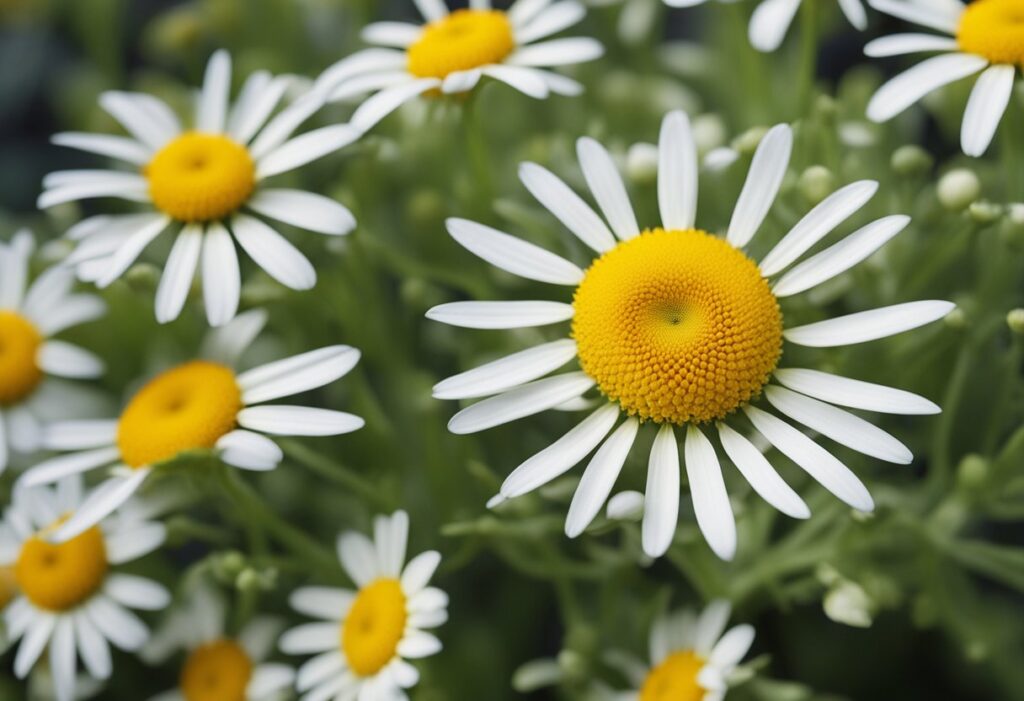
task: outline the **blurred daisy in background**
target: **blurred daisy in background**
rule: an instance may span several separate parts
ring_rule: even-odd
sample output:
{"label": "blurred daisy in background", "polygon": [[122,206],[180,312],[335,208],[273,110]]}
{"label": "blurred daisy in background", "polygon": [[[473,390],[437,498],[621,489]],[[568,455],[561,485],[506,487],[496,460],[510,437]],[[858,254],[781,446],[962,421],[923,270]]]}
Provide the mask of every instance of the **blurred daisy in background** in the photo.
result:
{"label": "blurred daisy in background", "polygon": [[900,0],[869,0],[873,8],[895,17],[944,34],[918,33],[897,34],[870,41],[864,51],[871,57],[887,57],[921,53],[938,53],[892,79],[880,88],[869,102],[867,113],[871,121],[882,122],[890,120],[932,91],[957,81],[980,73],[968,101],[961,128],[961,148],[966,155],[976,157],[985,153],[1010,102],[1018,68],[1024,64],[1024,4],[1018,0],[977,0],[968,5],[956,0],[935,0],[929,3]]}
{"label": "blurred daisy in background", "polygon": [[175,366],[150,380],[130,398],[118,419],[57,422],[45,428],[41,448],[68,453],[32,466],[22,477],[20,484],[27,487],[50,483],[69,475],[101,468],[109,470],[110,476],[91,493],[74,513],[53,531],[55,541],[70,539],[88,529],[129,499],[155,469],[186,451],[213,450],[224,463],[244,470],[265,471],[274,469],[283,458],[281,449],[266,435],[325,436],[347,433],[363,427],[363,419],[345,412],[300,406],[268,405],[264,403],[321,387],[346,375],[359,361],[360,351],[345,345],[334,345],[262,365],[238,374],[235,369],[240,356],[258,335],[265,322],[265,314],[259,309],[238,316],[230,324],[210,332],[199,359]]}
{"label": "blurred daisy in background", "polygon": [[[584,176],[607,223],[558,177],[537,164],[522,164],[519,177],[532,195],[598,256],[587,269],[523,240],[469,220],[449,219],[448,230],[458,243],[487,262],[520,277],[573,288],[573,301],[466,301],[440,305],[427,312],[429,318],[459,327],[489,329],[538,327],[572,321],[569,337],[524,350],[447,379],[434,386],[434,396],[445,400],[489,397],[458,412],[448,424],[454,434],[474,433],[550,409],[579,408],[594,387],[607,401],[558,441],[520,465],[502,484],[500,495],[508,499],[530,492],[569,470],[595,450],[570,504],[565,529],[570,538],[578,535],[592,522],[611,492],[642,424],[653,423],[658,431],[650,454],[642,530],[643,549],[650,556],[662,556],[673,540],[679,512],[680,454],[676,431],[682,432],[684,461],[697,522],[714,553],[731,560],[736,550],[736,528],[713,437],[754,489],[770,504],[792,517],[807,518],[810,510],[744,434],[743,415],[763,438],[847,504],[863,512],[873,510],[873,500],[862,482],[839,460],[800,430],[753,403],[763,395],[771,409],[832,440],[878,459],[901,464],[912,462],[911,452],[893,436],[838,406],[897,414],[928,414],[940,411],[933,402],[902,391],[808,369],[779,367],[784,342],[819,349],[851,345],[890,336],[943,318],[954,306],[944,301],[909,302],[794,327],[785,325],[778,300],[815,288],[863,261],[909,224],[908,216],[891,216],[872,222],[798,264],[798,259],[864,206],[879,188],[875,181],[854,182],[823,199],[757,264],[744,253],[771,208],[788,168],[793,136],[787,124],[771,128],[758,147],[724,239],[696,227],[698,155],[687,115],[676,111],[663,120],[659,145],[658,197],[662,225],[641,230],[621,178],[607,151],[593,139],[580,139],[577,149]],[[576,359],[581,370],[543,377]]]}
{"label": "blurred daisy in background", "polygon": [[192,128],[185,130],[167,104],[148,94],[110,91],[100,95],[100,105],[130,133],[131,137],[65,132],[52,137],[54,143],[114,158],[128,164],[132,170],[78,170],[53,172],[45,177],[39,208],[92,198],[112,197],[151,205],[153,212],[91,217],[71,228],[66,235],[79,243],[68,262],[77,266],[81,278],[104,288],[120,277],[150,243],[167,231],[175,237],[156,296],[156,318],[162,323],[178,318],[199,268],[208,322],[215,326],[228,322],[237,312],[241,284],[236,244],[273,278],[291,289],[306,290],[315,286],[316,272],[306,257],[263,219],[269,219],[327,235],[346,234],[356,226],[352,214],[341,204],[324,196],[300,190],[266,187],[266,179],[295,169],[354,142],[360,133],[349,125],[332,125],[291,138],[292,133],[323,104],[322,96],[313,90],[271,117],[288,87],[288,80],[262,71],[251,74],[230,110],[231,61],[227,52],[219,51],[210,57]]}
{"label": "blurred daisy in background", "polygon": [[470,92],[484,77],[498,80],[533,98],[544,99],[551,93],[573,96],[583,92],[580,83],[547,69],[591,61],[603,55],[603,47],[595,38],[548,38],[578,23],[585,16],[585,8],[574,0],[517,0],[507,12],[492,8],[488,0],[473,0],[469,8],[450,11],[443,0],[414,0],[426,22],[425,26],[391,21],[370,24],[361,32],[364,40],[381,48],[363,50],[329,67],[316,82],[335,101],[375,91],[354,113],[351,124],[366,131],[404,103],[432,90],[449,95]]}
{"label": "blurred daisy in background", "polygon": [[0,530],[0,566],[12,566],[19,594],[2,612],[8,637],[19,644],[13,667],[17,678],[26,678],[46,649],[57,701],[70,701],[75,698],[76,658],[80,658],[88,674],[99,681],[110,678],[112,671],[110,645],[134,653],[146,643],[149,633],[145,625],[127,609],[158,610],[169,604],[170,596],[162,586],[145,578],[113,571],[117,567],[154,551],[164,543],[165,531],[163,524],[114,516],[90,527],[68,541],[56,545],[50,538],[68,514],[76,511],[82,504],[81,478],[76,475],[60,480],[54,488],[16,489]]}
{"label": "blurred daisy in background", "polygon": [[32,234],[24,230],[17,233],[9,243],[0,242],[0,472],[6,468],[12,451],[28,454],[38,449],[42,431],[41,423],[56,418],[66,400],[61,391],[63,384],[50,378],[94,379],[103,373],[104,363],[93,354],[73,344],[51,338],[67,329],[99,318],[106,313],[106,304],[95,295],[73,294],[74,272],[65,268],[54,267],[47,270],[30,283],[30,262],[35,246]]}
{"label": "blurred daisy in background", "polygon": [[408,700],[405,692],[419,681],[419,671],[406,660],[432,656],[441,650],[441,641],[427,630],[446,623],[448,596],[442,591],[428,585],[441,559],[437,551],[424,552],[405,563],[409,524],[407,513],[399,511],[389,517],[379,516],[374,520],[374,540],[356,532],[347,532],[338,539],[338,554],[343,567],[357,587],[357,591],[319,587],[300,588],[291,595],[291,605],[298,612],[319,620],[291,629],[282,636],[279,647],[288,654],[315,655],[298,670],[296,685],[305,699],[358,699],[362,701]]}

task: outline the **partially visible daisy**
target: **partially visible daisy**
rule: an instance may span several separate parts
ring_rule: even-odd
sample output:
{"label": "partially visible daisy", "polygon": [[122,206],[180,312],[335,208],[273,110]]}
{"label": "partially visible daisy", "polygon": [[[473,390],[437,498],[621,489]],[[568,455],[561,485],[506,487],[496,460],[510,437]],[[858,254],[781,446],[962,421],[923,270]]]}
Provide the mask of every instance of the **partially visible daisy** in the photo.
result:
{"label": "partially visible daisy", "polygon": [[206,313],[211,325],[223,325],[235,315],[239,303],[240,275],[236,244],[274,279],[296,291],[313,288],[317,274],[308,259],[260,217],[331,236],[348,233],[356,223],[346,207],[321,195],[294,189],[267,187],[268,178],[295,169],[356,141],[360,132],[349,125],[331,125],[289,139],[292,133],[324,103],[321,94],[313,90],[270,118],[288,87],[288,79],[261,71],[250,75],[230,110],[231,61],[227,52],[217,51],[209,61],[193,124],[185,129],[165,102],[146,94],[113,91],[101,94],[100,105],[129,131],[130,137],[64,132],[53,137],[54,143],[114,158],[128,164],[132,170],[76,170],[47,174],[38,207],[108,196],[147,204],[153,212],[93,217],[80,222],[67,233],[80,243],[69,261],[79,265],[80,277],[103,288],[121,276],[151,242],[167,231],[175,237],[156,296],[156,318],[162,323],[176,319],[182,309],[197,271],[200,267]]}
{"label": "partially visible daisy", "polygon": [[67,516],[82,507],[81,478],[76,475],[61,480],[54,488],[16,489],[0,530],[0,566],[13,566],[19,595],[3,611],[6,632],[12,641],[19,641],[13,669],[18,678],[26,678],[46,649],[57,701],[70,701],[75,695],[76,657],[81,659],[90,676],[103,681],[112,674],[110,645],[129,652],[140,650],[149,636],[147,627],[127,609],[160,610],[169,603],[168,591],[151,580],[117,572],[114,568],[154,551],[164,542],[165,528],[161,523],[112,518],[92,526],[62,544],[54,544],[50,538]]}
{"label": "partially visible daisy", "polygon": [[175,652],[182,650],[186,653],[181,670],[178,687],[152,697],[149,701],[274,701],[293,685],[294,671],[290,666],[265,661],[270,655],[283,625],[282,620],[265,616],[257,616],[234,637],[226,634],[227,610],[224,599],[209,584],[203,583],[195,587],[186,601],[171,613],[164,626],[157,630],[143,652],[144,659],[154,663],[163,663]]}
{"label": "partially visible daisy", "polygon": [[229,324],[210,333],[200,359],[180,364],[153,377],[129,400],[118,419],[59,422],[45,428],[42,448],[70,453],[44,461],[28,470],[20,480],[24,487],[51,483],[65,476],[101,468],[109,471],[109,477],[88,496],[81,507],[52,533],[55,540],[69,539],[89,528],[130,498],[152,472],[184,451],[213,450],[226,464],[246,470],[265,471],[274,469],[282,459],[282,450],[267,435],[329,436],[351,432],[363,427],[363,419],[348,413],[325,409],[265,403],[321,387],[346,375],[359,360],[360,351],[345,345],[330,346],[276,361],[239,373],[234,369],[241,354],[264,327],[265,315],[257,309],[238,316]]}
{"label": "partially visible daisy", "polygon": [[329,699],[369,701],[408,701],[405,691],[418,683],[419,671],[406,660],[430,656],[440,651],[442,646],[437,637],[426,631],[446,623],[448,596],[442,591],[428,585],[440,561],[440,554],[435,551],[424,552],[405,563],[409,522],[406,512],[399,511],[388,517],[379,515],[374,521],[374,541],[357,532],[347,532],[339,538],[337,546],[341,563],[357,587],[357,591],[319,587],[297,589],[290,598],[294,610],[319,620],[291,629],[282,636],[279,647],[288,654],[315,654],[298,671],[296,686],[306,699]]}
{"label": "partially visible daisy", "polygon": [[351,121],[354,126],[366,131],[404,103],[430,91],[454,94],[470,92],[485,77],[498,80],[533,98],[544,99],[551,93],[577,96],[583,89],[577,81],[546,69],[590,61],[603,55],[603,47],[596,39],[579,37],[547,40],[551,36],[578,23],[585,16],[585,8],[574,0],[517,0],[508,11],[493,9],[489,0],[472,0],[469,8],[449,11],[443,0],[413,0],[428,23],[421,26],[397,22],[383,22],[367,25],[362,34],[365,41],[383,47],[361,51],[329,67],[318,80],[318,85],[332,88],[332,100],[378,91],[358,108]]}
{"label": "partially visible daisy", "polygon": [[[513,236],[467,220],[449,219],[448,232],[466,249],[495,266],[521,277],[572,288],[572,304],[554,301],[469,301],[444,304],[429,310],[427,317],[456,326],[483,329],[538,327],[571,321],[568,337],[524,350],[442,381],[434,387],[434,396],[445,400],[488,397],[458,412],[448,424],[454,434],[474,433],[550,409],[578,410],[589,405],[586,395],[594,389],[604,398],[590,416],[552,445],[521,464],[501,486],[501,498],[519,497],[563,474],[594,451],[569,508],[565,531],[574,538],[590,524],[611,492],[642,425],[650,423],[658,430],[650,455],[642,531],[643,550],[652,557],[662,556],[673,540],[679,512],[681,433],[684,463],[697,522],[714,552],[730,560],[736,549],[736,528],[718,457],[724,451],[755,491],[776,508],[793,517],[806,518],[810,511],[746,436],[747,422],[771,444],[847,504],[861,511],[873,510],[873,500],[862,482],[839,459],[775,414],[781,414],[838,443],[881,460],[903,464],[913,460],[910,451],[894,437],[839,406],[896,414],[929,414],[940,410],[932,401],[898,390],[805,368],[779,368],[785,341],[807,347],[840,347],[887,337],[940,319],[954,307],[945,301],[909,302],[794,327],[785,325],[778,300],[812,289],[862,262],[909,224],[908,216],[892,216],[874,221],[796,265],[797,260],[871,200],[879,185],[872,181],[856,182],[838,190],[813,209],[757,264],[744,252],[771,208],[788,167],[793,135],[787,124],[773,127],[759,144],[724,239],[697,228],[697,153],[687,115],[674,111],[663,120],[659,145],[658,197],[662,223],[641,230],[623,182],[608,152],[592,138],[578,141],[578,154],[585,178],[605,220],[553,173],[533,163],[522,164],[519,175],[527,189],[597,256],[586,268]],[[544,377],[575,360],[580,369]]]}
{"label": "partially visible daisy", "polygon": [[885,57],[921,53],[939,53],[890,80],[875,93],[868,105],[867,114],[872,121],[884,122],[893,118],[932,91],[967,77],[981,73],[972,90],[961,126],[961,146],[965,155],[977,157],[985,153],[1010,102],[1018,67],[1024,65],[1024,0],[977,0],[968,5],[956,0],[938,0],[928,3],[903,0],[870,0],[871,6],[877,10],[949,36],[920,33],[897,34],[877,39],[867,44],[864,52],[871,57]]}
{"label": "partially visible daisy", "polygon": [[60,395],[45,390],[52,377],[81,379],[98,377],[104,370],[103,362],[93,354],[73,344],[51,338],[67,329],[100,318],[106,311],[105,303],[95,295],[73,294],[74,272],[62,267],[49,268],[29,285],[29,263],[35,246],[31,232],[19,231],[9,243],[0,242],[0,472],[7,467],[10,452],[29,453],[38,448],[42,421],[52,418],[61,400]]}

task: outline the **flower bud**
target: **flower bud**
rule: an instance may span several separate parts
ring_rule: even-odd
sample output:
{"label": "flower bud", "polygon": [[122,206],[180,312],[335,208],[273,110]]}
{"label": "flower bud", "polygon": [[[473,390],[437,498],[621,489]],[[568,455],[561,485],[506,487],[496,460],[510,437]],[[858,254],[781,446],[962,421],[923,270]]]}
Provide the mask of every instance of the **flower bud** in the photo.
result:
{"label": "flower bud", "polygon": [[834,174],[824,166],[816,165],[808,168],[800,175],[798,186],[800,191],[810,204],[815,205],[819,203],[835,190],[836,180]]}
{"label": "flower bud", "polygon": [[960,486],[969,490],[982,486],[985,482],[988,476],[989,470],[989,462],[983,456],[976,454],[967,454],[960,462],[957,468],[957,480]]}
{"label": "flower bud", "polygon": [[975,222],[984,225],[990,224],[1000,219],[1003,213],[1003,207],[995,203],[984,200],[980,200],[970,204],[968,208],[968,213]]}
{"label": "flower bud", "polygon": [[937,193],[940,204],[949,211],[960,211],[966,208],[979,197],[981,190],[981,185],[977,176],[972,170],[964,169],[954,169],[945,174],[938,182]]}
{"label": "flower bud", "polygon": [[1024,335],[1024,308],[1016,308],[1007,313],[1006,322],[1012,333],[1019,335]]}
{"label": "flower bud", "polygon": [[925,174],[932,168],[934,161],[933,157],[926,151],[917,145],[906,145],[894,150],[891,159],[891,168],[899,175],[908,176]]}
{"label": "flower bud", "polygon": [[726,142],[727,130],[725,123],[719,115],[712,113],[696,116],[692,124],[694,140],[699,153],[706,153],[721,146]]}
{"label": "flower bud", "polygon": [[739,135],[732,143],[733,148],[741,154],[748,155],[753,153],[767,133],[768,129],[764,127],[754,127]]}
{"label": "flower bud", "polygon": [[858,584],[849,580],[843,580],[828,591],[823,602],[823,607],[826,614],[832,621],[854,627],[865,628],[871,627],[873,615],[873,603],[865,590]]}
{"label": "flower bud", "polygon": [[626,161],[626,172],[629,179],[639,184],[651,184],[657,179],[658,159],[658,149],[655,145],[641,142],[631,146],[628,151]]}
{"label": "flower bud", "polygon": [[644,505],[644,497],[642,493],[631,490],[627,490],[614,495],[608,502],[606,510],[608,519],[626,521],[638,521],[642,518]]}

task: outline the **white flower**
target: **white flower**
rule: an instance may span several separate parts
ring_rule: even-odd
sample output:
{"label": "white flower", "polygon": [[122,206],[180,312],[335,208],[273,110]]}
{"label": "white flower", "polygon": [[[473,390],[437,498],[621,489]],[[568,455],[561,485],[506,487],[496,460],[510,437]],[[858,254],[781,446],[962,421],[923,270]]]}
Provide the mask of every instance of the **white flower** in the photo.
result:
{"label": "white flower", "polygon": [[360,132],[349,125],[332,125],[289,139],[292,133],[323,104],[322,94],[312,90],[272,117],[290,81],[263,71],[250,75],[233,106],[229,109],[231,65],[229,54],[219,50],[209,61],[193,124],[186,131],[167,105],[151,95],[109,91],[100,96],[100,105],[127,129],[131,137],[67,132],[53,136],[54,143],[115,158],[130,165],[134,171],[94,170],[59,171],[45,177],[39,208],[91,198],[111,197],[149,204],[154,212],[90,217],[71,228],[66,235],[79,243],[69,260],[78,266],[80,279],[105,287],[121,276],[151,242],[166,231],[176,236],[156,296],[156,318],[162,323],[178,318],[197,271],[200,267],[208,322],[216,326],[228,322],[237,312],[241,284],[236,244],[274,279],[296,291],[314,287],[317,273],[303,254],[259,217],[329,235],[347,234],[356,224],[352,215],[343,205],[323,196],[299,190],[267,187],[268,178],[295,169],[356,141]]}
{"label": "white flower", "polygon": [[[815,288],[863,261],[909,224],[908,216],[889,216],[871,223],[796,265],[797,260],[868,202],[878,189],[877,183],[863,180],[839,189],[810,211],[757,265],[744,252],[768,214],[786,172],[792,144],[792,131],[784,124],[771,129],[759,144],[724,240],[696,227],[698,157],[686,114],[677,111],[666,116],[661,129],[658,189],[662,225],[641,231],[623,183],[607,151],[593,139],[580,139],[577,149],[584,175],[605,220],[554,174],[533,163],[522,164],[519,175],[526,188],[598,257],[588,268],[495,229],[466,220],[450,219],[448,231],[462,246],[488,262],[520,277],[573,288],[573,301],[469,301],[444,304],[429,310],[427,317],[456,326],[483,329],[538,327],[571,321],[570,337],[529,348],[444,380],[434,387],[434,395],[445,400],[487,397],[453,416],[448,429],[457,434],[474,433],[550,409],[576,405],[595,387],[606,400],[582,422],[550,446],[521,464],[505,481],[500,492],[506,499],[525,494],[560,476],[595,450],[569,508],[565,533],[577,537],[597,515],[612,490],[643,422],[655,423],[658,431],[650,455],[642,534],[645,553],[660,557],[671,544],[678,518],[681,462],[676,430],[685,434],[684,464],[698,524],[712,549],[725,560],[734,557],[737,531],[713,438],[763,499],[790,516],[806,519],[810,510],[747,437],[744,416],[767,441],[851,507],[870,512],[874,502],[864,485],[844,464],[802,432],[775,415],[780,413],[840,444],[885,461],[903,464],[913,460],[910,451],[894,437],[839,406],[895,414],[928,414],[940,411],[934,403],[906,392],[809,369],[778,367],[784,342],[814,348],[852,345],[908,331],[945,316],[954,306],[944,301],[909,302],[794,327],[785,327],[778,300]],[[544,377],[576,359],[581,369]],[[762,395],[768,402],[762,409],[752,403]]]}
{"label": "white flower", "polygon": [[432,656],[441,650],[441,641],[426,630],[442,625],[447,619],[447,594],[427,585],[440,561],[440,554],[435,551],[424,552],[405,563],[409,523],[407,513],[399,511],[389,517],[379,516],[374,521],[374,541],[357,532],[344,533],[338,540],[338,554],[344,568],[357,587],[357,591],[319,587],[300,588],[293,593],[290,603],[294,609],[319,621],[295,627],[282,636],[279,647],[286,653],[316,655],[299,669],[296,685],[303,698],[358,699],[362,701],[408,701],[405,691],[418,683],[419,671],[406,660]]}

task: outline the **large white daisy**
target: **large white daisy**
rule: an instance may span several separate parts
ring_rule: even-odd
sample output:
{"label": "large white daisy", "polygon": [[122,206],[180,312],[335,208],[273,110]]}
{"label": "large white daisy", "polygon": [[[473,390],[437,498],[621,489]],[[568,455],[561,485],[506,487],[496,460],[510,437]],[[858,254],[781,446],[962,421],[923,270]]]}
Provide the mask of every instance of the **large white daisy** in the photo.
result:
{"label": "large white daisy", "polygon": [[66,515],[81,508],[82,488],[80,476],[64,478],[53,488],[16,489],[0,530],[0,565],[13,567],[19,595],[3,611],[7,635],[19,644],[13,667],[16,677],[25,678],[47,648],[57,701],[71,701],[75,694],[76,658],[80,658],[90,676],[102,681],[110,677],[112,670],[110,644],[129,653],[141,649],[149,635],[147,627],[127,609],[158,610],[169,604],[169,595],[163,587],[147,579],[114,571],[116,567],[152,552],[164,542],[165,530],[163,524],[113,516],[59,545],[51,541],[52,532],[59,527]]}
{"label": "large white daisy", "polygon": [[[910,302],[795,327],[786,327],[777,301],[824,283],[862,261],[908,225],[908,216],[890,216],[871,223],[794,266],[798,259],[864,205],[877,191],[877,182],[861,181],[842,188],[813,209],[757,264],[743,252],[763,222],[783,181],[790,155],[793,134],[786,124],[772,128],[758,147],[724,239],[696,227],[697,155],[687,115],[677,111],[666,116],[661,129],[658,185],[661,225],[641,230],[624,185],[607,151],[591,138],[578,141],[578,154],[586,181],[608,223],[562,181],[539,164],[522,164],[519,175],[526,188],[598,257],[585,269],[562,257],[487,226],[460,219],[449,220],[447,228],[456,241],[484,260],[521,277],[573,288],[573,301],[469,301],[444,304],[429,310],[427,317],[456,326],[485,329],[536,327],[571,321],[570,337],[524,350],[445,380],[434,387],[434,396],[445,399],[489,397],[458,412],[448,424],[452,433],[474,433],[552,408],[578,409],[594,387],[604,398],[599,408],[566,435],[519,466],[500,487],[503,498],[520,496],[560,476],[596,449],[567,512],[566,534],[574,538],[588,526],[607,498],[642,425],[653,424],[657,431],[650,457],[642,533],[643,547],[650,556],[661,556],[672,541],[679,509],[680,455],[676,431],[683,433],[685,466],[697,522],[712,549],[723,559],[734,556],[736,529],[713,437],[760,496],[790,516],[807,517],[808,508],[746,437],[743,416],[771,444],[846,503],[865,512],[874,507],[867,489],[845,465],[806,435],[774,414],[778,412],[841,444],[888,462],[910,463],[911,452],[891,435],[836,405],[897,414],[927,414],[940,410],[932,402],[905,392],[803,368],[778,368],[784,342],[810,347],[845,346],[885,337],[938,320],[954,307],[945,301]],[[582,369],[544,378],[575,359]]]}
{"label": "large white daisy", "polygon": [[406,512],[398,511],[389,517],[379,516],[374,521],[374,541],[359,533],[349,531],[340,537],[337,545],[340,562],[359,590],[308,587],[296,590],[291,597],[292,608],[301,613],[316,618],[318,622],[301,625],[285,633],[280,642],[281,649],[288,654],[315,654],[298,671],[296,685],[303,699],[332,699],[339,701],[408,701],[405,691],[418,683],[419,671],[406,660],[430,656],[441,650],[441,641],[427,630],[446,623],[448,596],[442,591],[428,585],[440,561],[440,554],[435,551],[422,552],[405,564],[409,522]]}
{"label": "large white daisy", "polygon": [[118,278],[160,234],[171,231],[175,237],[156,296],[156,317],[162,324],[180,315],[198,267],[201,271],[206,312],[211,325],[221,325],[234,317],[239,303],[240,275],[236,244],[273,278],[294,290],[313,288],[317,274],[308,259],[260,217],[328,235],[347,234],[356,224],[350,211],[338,202],[311,192],[266,186],[269,178],[295,169],[356,141],[360,132],[347,124],[328,126],[289,139],[292,133],[323,104],[322,95],[314,89],[271,117],[288,87],[288,79],[257,71],[247,79],[233,106],[229,109],[231,66],[229,54],[219,50],[209,61],[193,124],[186,130],[165,102],[144,93],[107,92],[100,96],[100,105],[129,131],[131,137],[65,132],[54,136],[54,143],[103,155],[128,163],[131,170],[82,170],[54,172],[45,177],[39,208],[91,198],[110,197],[145,203],[155,210],[149,213],[91,217],[70,229],[67,236],[80,242],[69,262],[79,265],[80,278],[104,288]]}
{"label": "large white daisy", "polygon": [[210,332],[200,358],[171,368],[151,379],[129,400],[118,419],[57,422],[45,428],[41,447],[57,451],[73,451],[33,466],[20,478],[24,487],[50,483],[69,475],[100,468],[109,470],[109,477],[88,496],[82,506],[53,532],[54,540],[70,539],[90,527],[130,498],[152,472],[184,451],[213,449],[224,463],[246,470],[265,471],[274,469],[283,458],[281,449],[266,435],[323,436],[343,434],[362,428],[364,420],[349,413],[325,409],[265,403],[321,387],[346,375],[358,362],[360,351],[345,345],[329,346],[237,373],[233,366],[264,325],[265,315],[259,310],[244,313],[225,326]]}
{"label": "large white daisy", "polygon": [[102,374],[104,367],[100,358],[78,346],[52,337],[69,328],[101,317],[107,311],[104,302],[94,295],[72,293],[74,275],[72,271],[59,267],[49,268],[30,284],[29,264],[35,245],[30,231],[19,231],[9,243],[0,242],[0,472],[7,468],[10,452],[30,453],[38,449],[41,432],[41,422],[55,418],[63,401],[60,381],[51,378],[94,378]]}
{"label": "large white daisy", "polygon": [[603,55],[603,47],[596,39],[580,37],[553,39],[549,37],[580,22],[586,9],[574,0],[518,0],[506,11],[492,8],[490,0],[471,0],[469,8],[450,11],[443,0],[413,0],[428,23],[421,26],[398,22],[382,22],[369,25],[363,30],[364,41],[383,47],[361,51],[329,67],[316,82],[336,101],[368,92],[377,92],[357,109],[350,123],[366,131],[404,103],[430,90],[454,95],[471,91],[484,77],[498,80],[533,98],[546,98],[549,94],[578,95],[583,87],[576,81],[547,69],[590,61]]}

